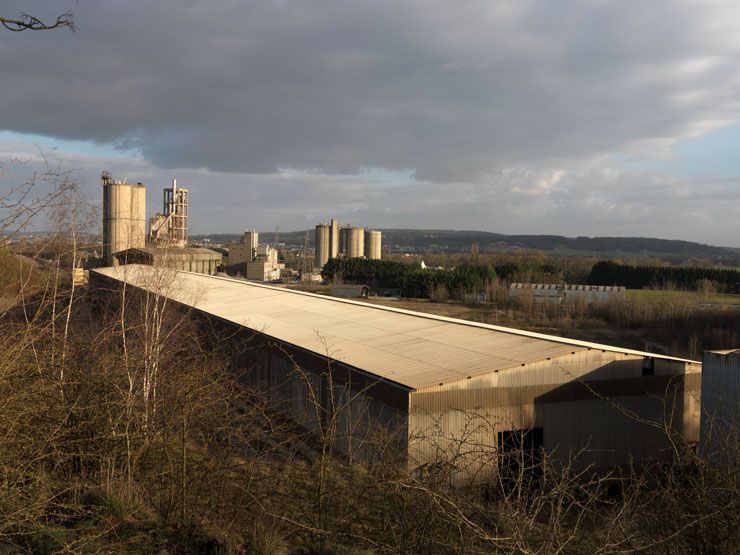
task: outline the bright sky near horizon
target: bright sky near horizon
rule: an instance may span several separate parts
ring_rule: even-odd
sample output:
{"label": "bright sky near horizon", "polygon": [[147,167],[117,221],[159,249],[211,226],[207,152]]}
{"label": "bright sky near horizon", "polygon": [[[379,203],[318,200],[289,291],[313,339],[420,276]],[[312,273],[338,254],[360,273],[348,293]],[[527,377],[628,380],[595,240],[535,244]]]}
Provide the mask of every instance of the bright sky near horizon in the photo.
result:
{"label": "bright sky near horizon", "polygon": [[192,233],[238,232],[246,228],[304,229],[329,218],[374,227],[473,229],[510,233],[663,237],[740,247],[740,7],[736,0],[462,0],[457,2],[398,0],[235,2],[231,0],[126,0],[5,0],[1,9],[5,17],[25,12],[50,21],[64,11],[74,12],[78,32],[0,32],[0,161],[7,167],[13,159],[25,162],[0,177],[0,189],[45,160],[75,170],[89,197],[98,199],[100,170],[148,184],[149,212],[159,209],[161,190],[173,177],[190,189]]}

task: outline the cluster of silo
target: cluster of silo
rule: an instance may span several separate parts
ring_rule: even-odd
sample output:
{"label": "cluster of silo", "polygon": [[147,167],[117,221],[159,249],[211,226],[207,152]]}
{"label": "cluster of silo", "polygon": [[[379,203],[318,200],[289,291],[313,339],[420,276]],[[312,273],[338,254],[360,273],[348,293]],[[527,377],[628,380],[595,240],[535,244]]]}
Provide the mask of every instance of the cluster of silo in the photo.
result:
{"label": "cluster of silo", "polygon": [[315,226],[315,267],[321,268],[331,259],[340,256],[351,258],[381,259],[382,246],[382,236],[381,231],[348,225],[340,228],[337,220],[333,219],[328,223],[321,223]]}
{"label": "cluster of silo", "polygon": [[103,172],[101,178],[103,189],[103,254],[106,261],[111,264],[113,255],[126,249],[144,247],[146,239],[146,190],[142,183],[129,183],[125,180],[115,182],[109,172]]}

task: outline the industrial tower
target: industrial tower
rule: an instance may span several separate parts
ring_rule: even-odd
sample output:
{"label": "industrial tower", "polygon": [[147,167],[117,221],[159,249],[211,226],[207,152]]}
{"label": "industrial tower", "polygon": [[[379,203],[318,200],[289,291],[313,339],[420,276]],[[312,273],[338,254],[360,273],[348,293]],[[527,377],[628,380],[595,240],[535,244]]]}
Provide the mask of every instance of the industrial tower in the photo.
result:
{"label": "industrial tower", "polygon": [[163,192],[163,212],[157,214],[150,219],[150,241],[154,244],[160,246],[171,246],[184,247],[188,240],[188,190],[177,186],[176,179],[173,179],[171,188],[165,188]]}

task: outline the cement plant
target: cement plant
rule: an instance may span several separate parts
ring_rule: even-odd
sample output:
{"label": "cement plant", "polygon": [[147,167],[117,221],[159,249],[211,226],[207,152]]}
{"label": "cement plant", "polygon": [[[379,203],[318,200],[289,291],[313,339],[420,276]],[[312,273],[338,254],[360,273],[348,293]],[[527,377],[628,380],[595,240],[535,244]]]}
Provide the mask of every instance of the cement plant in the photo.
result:
{"label": "cement plant", "polygon": [[[315,225],[312,253],[307,229],[303,251],[296,252],[289,269],[275,233],[274,245],[260,243],[260,232],[247,229],[238,240],[209,248],[188,244],[188,213],[197,213],[197,207],[188,205],[188,189],[173,185],[164,189],[162,210],[149,219],[149,230],[145,233],[146,186],[113,180],[109,172],[103,172],[103,253],[109,267],[89,270],[90,288],[101,290],[129,288],[172,300],[202,321],[210,321],[233,341],[253,341],[250,354],[231,363],[252,370],[244,377],[245,386],[268,389],[276,409],[309,433],[318,433],[317,423],[304,404],[313,387],[325,388],[327,362],[343,375],[354,406],[373,407],[364,418],[338,422],[341,438],[333,447],[344,456],[370,461],[373,455],[362,440],[381,427],[391,427],[404,438],[418,437],[404,442],[402,458],[418,469],[433,463],[436,450],[453,448],[419,432],[440,424],[451,438],[465,435],[466,421],[458,418],[459,411],[483,410],[498,423],[474,441],[484,446],[490,433],[498,439],[482,459],[458,471],[454,480],[472,480],[487,468],[483,460],[515,448],[516,433],[527,438],[529,448],[552,454],[582,452],[575,468],[605,471],[633,463],[672,462],[668,440],[650,428],[640,429],[636,422],[656,420],[665,409],[678,415],[673,431],[691,445],[700,443],[702,373],[697,351],[680,356],[445,317],[434,309],[410,310],[399,301],[408,297],[450,302],[542,307],[544,311],[570,312],[628,303],[624,286],[566,284],[556,275],[554,284],[513,282],[499,293],[498,276],[505,274],[473,245],[470,259],[459,259],[451,269],[382,259],[382,231],[342,224],[336,219]],[[639,420],[609,417],[611,399],[618,398]],[[670,407],[655,402],[667,382],[677,380]],[[161,268],[170,270],[174,290],[163,289],[156,277]],[[285,287],[323,281],[325,289],[298,290]],[[291,352],[302,352],[299,376],[291,370]],[[375,299],[371,305],[346,304],[342,298]],[[322,400],[317,408],[325,415],[333,409]],[[326,357],[324,344],[343,354]],[[417,276],[412,290],[404,271]],[[311,338],[313,329],[323,340],[318,344]],[[397,278],[381,276],[401,271]],[[195,300],[190,300],[193,291],[201,292]]]}
{"label": "cement plant", "polygon": [[107,264],[145,264],[212,275],[219,273],[261,282],[312,281],[320,280],[320,272],[330,259],[343,258],[364,258],[370,260],[380,260],[382,251],[382,231],[348,225],[340,227],[337,220],[316,225],[311,258],[307,235],[300,268],[286,272],[277,245],[259,244],[259,232],[248,229],[238,241],[230,241],[215,250],[194,245],[188,241],[188,216],[189,210],[188,189],[177,186],[176,178],[172,180],[172,186],[163,190],[162,210],[149,218],[146,227],[146,186],[141,182],[129,183],[125,180],[114,180],[109,171],[101,173],[103,193],[103,258]]}
{"label": "cement plant", "polygon": [[740,124],[740,10],[731,2],[431,2],[172,2],[68,2],[75,13],[61,13],[64,3],[7,1],[0,10],[3,127],[0,131],[0,554],[416,555],[733,554],[740,552],[740,166],[736,158]]}

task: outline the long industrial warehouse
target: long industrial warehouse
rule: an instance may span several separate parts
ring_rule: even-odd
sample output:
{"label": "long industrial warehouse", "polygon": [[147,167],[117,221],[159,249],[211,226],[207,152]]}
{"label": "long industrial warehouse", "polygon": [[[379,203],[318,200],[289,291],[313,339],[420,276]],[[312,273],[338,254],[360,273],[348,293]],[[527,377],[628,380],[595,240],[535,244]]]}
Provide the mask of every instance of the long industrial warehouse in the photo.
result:
{"label": "long industrial warehouse", "polygon": [[671,457],[670,443],[657,425],[670,417],[670,427],[689,441],[698,441],[701,366],[699,362],[341,299],[219,277],[138,265],[92,270],[91,283],[104,290],[131,287],[170,299],[219,325],[226,335],[242,345],[232,364],[246,371],[247,380],[268,390],[275,406],[307,429],[314,430],[339,409],[343,412],[338,421],[338,448],[361,457],[372,456],[369,437],[383,426],[397,431],[409,465],[418,468],[453,450],[469,461],[465,471],[469,475],[491,470],[489,460],[516,444],[517,437],[528,448],[540,447],[563,462],[579,455],[571,464],[599,468]]}

